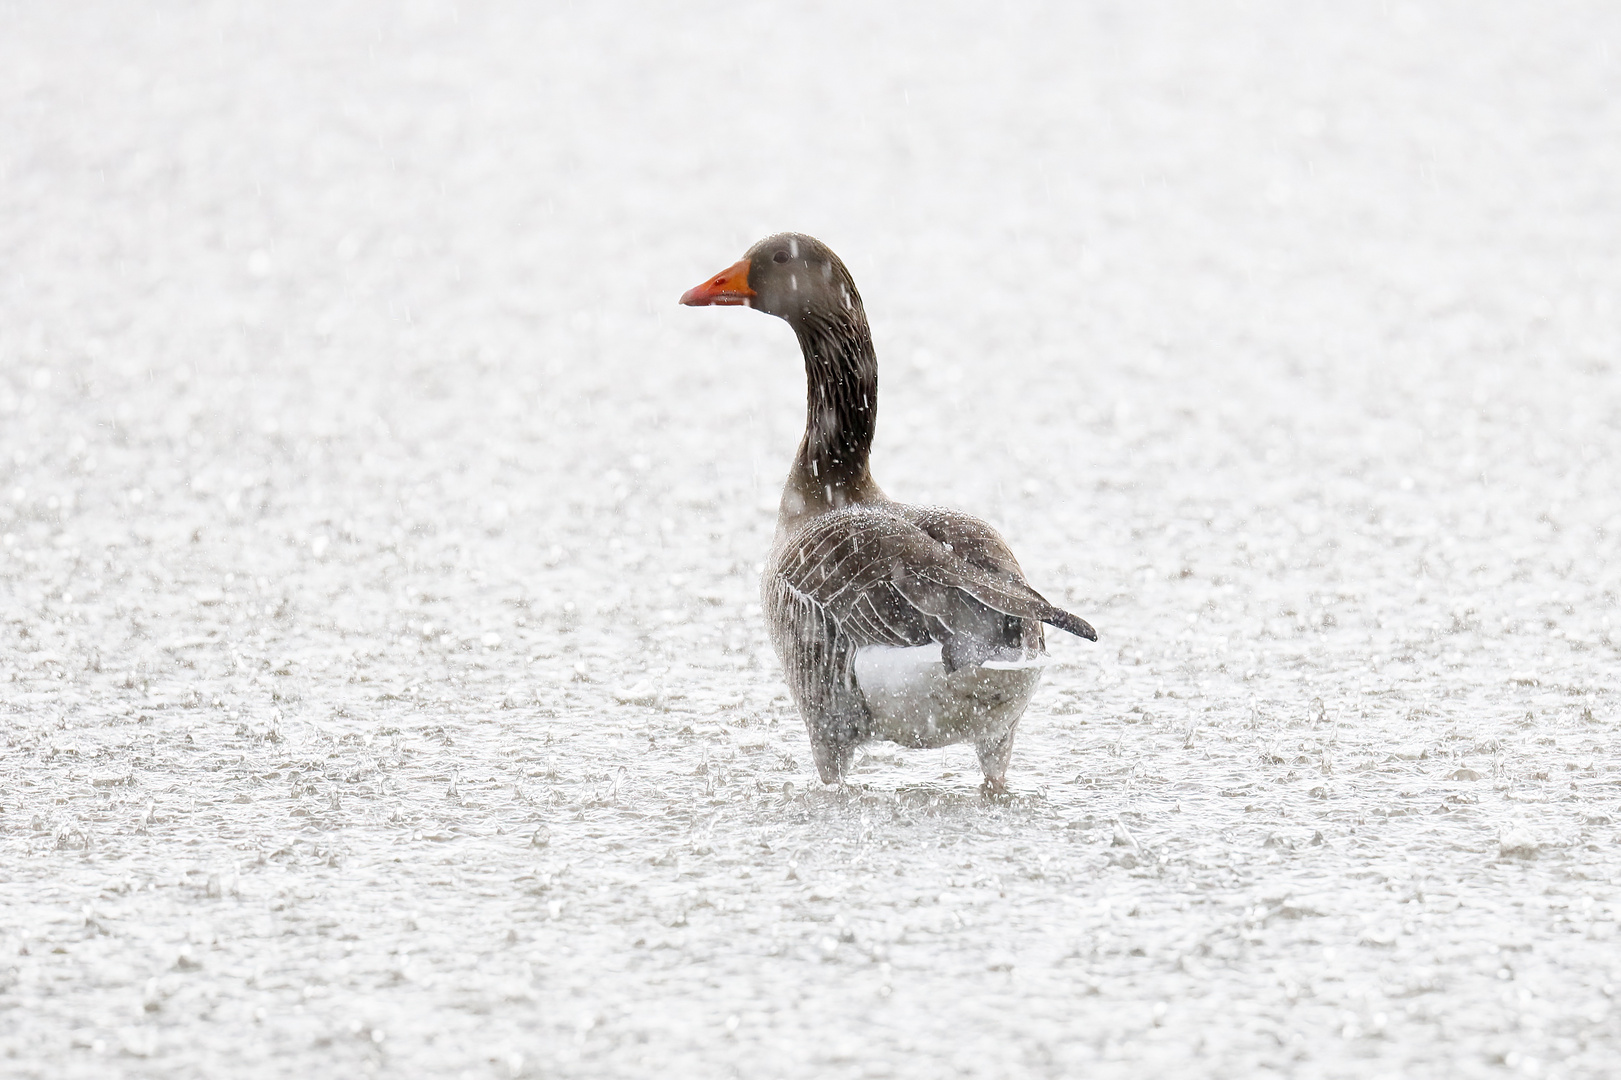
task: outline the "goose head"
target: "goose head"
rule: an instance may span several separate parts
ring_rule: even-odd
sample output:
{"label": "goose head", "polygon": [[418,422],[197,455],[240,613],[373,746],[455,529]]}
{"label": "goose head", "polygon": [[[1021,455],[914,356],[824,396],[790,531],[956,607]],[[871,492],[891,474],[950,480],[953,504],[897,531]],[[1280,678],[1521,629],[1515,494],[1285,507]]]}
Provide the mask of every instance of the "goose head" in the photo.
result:
{"label": "goose head", "polygon": [[682,295],[680,303],[690,306],[748,306],[797,324],[814,315],[825,319],[858,318],[862,305],[850,274],[836,254],[823,243],[805,234],[781,233],[755,243],[740,261]]}

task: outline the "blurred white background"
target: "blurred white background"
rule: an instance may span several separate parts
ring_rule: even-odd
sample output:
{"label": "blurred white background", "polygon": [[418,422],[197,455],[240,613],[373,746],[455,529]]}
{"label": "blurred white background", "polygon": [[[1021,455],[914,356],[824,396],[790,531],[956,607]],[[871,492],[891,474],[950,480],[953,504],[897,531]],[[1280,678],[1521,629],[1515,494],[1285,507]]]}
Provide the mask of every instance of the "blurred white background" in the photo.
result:
{"label": "blurred white background", "polygon": [[[1616,1059],[1616,677],[1621,205],[1621,11],[1602,4],[745,5],[79,4],[0,8],[0,1018],[0,1060],[20,1076],[284,1075],[363,1070],[418,1075],[1142,1076],[1610,1075]],[[1011,802],[981,803],[970,751],[869,752],[852,793],[822,789],[760,629],[754,580],[803,413],[800,364],[788,329],[753,312],[678,309],[678,294],[782,228],[818,234],[851,266],[872,316],[884,388],[874,472],[893,496],[976,511],[1004,529],[1036,586],[1098,625],[1099,644],[1062,640],[1014,754]]]}

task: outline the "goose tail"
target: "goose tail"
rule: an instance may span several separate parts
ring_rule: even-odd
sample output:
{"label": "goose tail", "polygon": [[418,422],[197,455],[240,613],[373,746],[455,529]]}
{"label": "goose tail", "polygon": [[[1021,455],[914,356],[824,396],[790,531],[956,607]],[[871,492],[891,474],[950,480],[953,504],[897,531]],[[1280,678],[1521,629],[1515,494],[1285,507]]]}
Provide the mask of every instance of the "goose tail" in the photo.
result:
{"label": "goose tail", "polygon": [[1041,617],[1042,621],[1067,632],[1094,642],[1098,640],[1097,631],[1082,618],[1060,609],[1050,607]]}

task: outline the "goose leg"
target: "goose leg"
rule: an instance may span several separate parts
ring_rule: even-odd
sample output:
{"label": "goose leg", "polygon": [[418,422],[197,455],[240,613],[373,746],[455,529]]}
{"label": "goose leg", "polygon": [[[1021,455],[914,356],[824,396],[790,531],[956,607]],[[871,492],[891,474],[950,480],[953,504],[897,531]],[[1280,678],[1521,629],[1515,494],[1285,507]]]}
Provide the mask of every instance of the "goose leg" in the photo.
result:
{"label": "goose leg", "polygon": [[1017,721],[992,741],[976,742],[975,749],[985,777],[981,790],[987,794],[1002,794],[1006,792],[1005,774],[1011,757]]}
{"label": "goose leg", "polygon": [[841,783],[852,762],[855,746],[853,741],[838,738],[836,733],[827,729],[818,730],[818,725],[807,723],[813,759],[823,783],[832,784]]}

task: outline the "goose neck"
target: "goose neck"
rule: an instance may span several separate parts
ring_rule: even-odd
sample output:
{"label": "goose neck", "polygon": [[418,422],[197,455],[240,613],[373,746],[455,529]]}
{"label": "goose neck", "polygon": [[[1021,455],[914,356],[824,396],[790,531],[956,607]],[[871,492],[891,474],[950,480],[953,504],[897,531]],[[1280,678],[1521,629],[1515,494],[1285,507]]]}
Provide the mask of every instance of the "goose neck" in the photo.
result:
{"label": "goose neck", "polygon": [[805,317],[792,321],[805,359],[807,382],[807,412],[805,429],[784,499],[783,518],[834,509],[845,505],[883,498],[869,474],[869,458],[875,427],[877,404],[877,362],[866,320],[859,309],[830,318]]}

